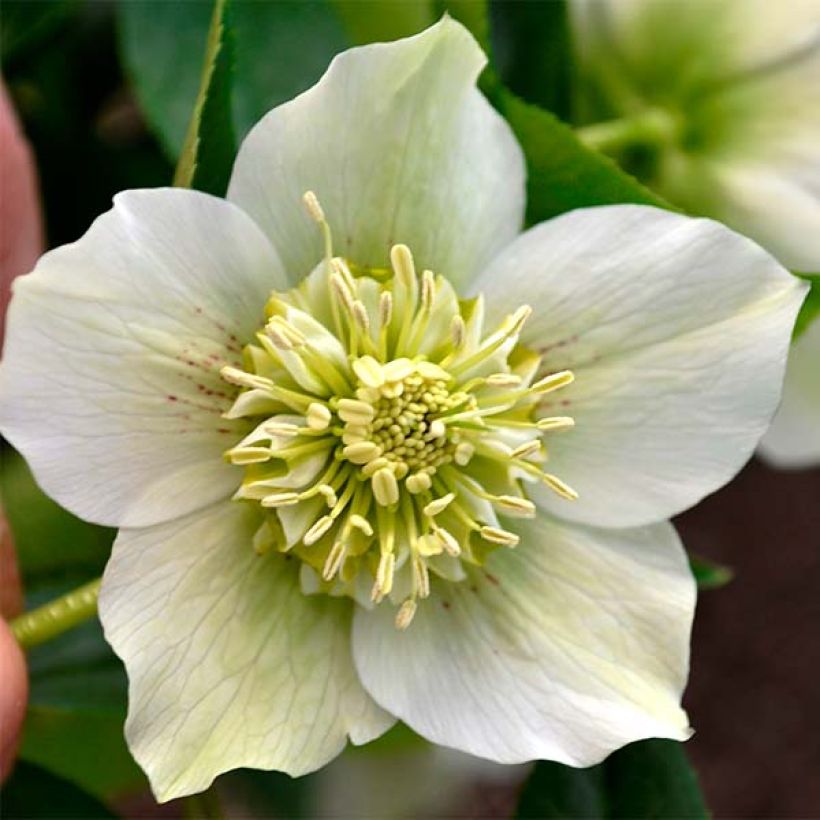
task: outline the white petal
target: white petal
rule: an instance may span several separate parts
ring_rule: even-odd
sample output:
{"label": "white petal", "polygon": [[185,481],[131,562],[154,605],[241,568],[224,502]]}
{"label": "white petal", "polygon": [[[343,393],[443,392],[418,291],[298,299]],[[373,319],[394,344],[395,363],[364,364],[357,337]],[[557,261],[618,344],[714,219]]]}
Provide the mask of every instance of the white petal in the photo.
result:
{"label": "white petal", "polygon": [[769,430],[761,442],[759,451],[766,461],[777,467],[804,468],[820,464],[820,319],[815,319],[794,345],[790,354],[785,378],[782,402]]}
{"label": "white petal", "polygon": [[688,507],[729,480],[747,460],[769,422],[778,402],[793,321],[807,288],[754,243],[710,220],[697,220],[642,206],[614,206],[575,211],[526,232],[492,264],[475,286],[485,292],[489,313],[503,314],[528,301],[535,309],[522,334],[523,343],[542,352],[546,371],[573,369],[577,378],[569,388],[547,395],[539,410],[544,415],[572,415],[577,423],[572,431],[546,436],[550,458],[548,468],[581,494],[578,502],[563,501],[543,487],[534,490],[545,507],[567,518],[607,526],[636,526],[666,518]]}
{"label": "white petal", "polygon": [[5,360],[0,371],[0,430],[25,455],[44,491],[81,517],[109,525],[143,526],[184,514],[228,495],[240,484],[241,470],[223,462],[222,453],[241,438],[247,424],[221,418],[236,393],[218,376],[222,365],[241,361],[241,347],[264,322],[264,305],[271,289],[285,286],[280,262],[262,232],[234,205],[203,194],[177,188],[120,193],[112,210],[97,219],[81,240],[45,255],[32,274],[17,281],[10,311]]}
{"label": "white petal", "polygon": [[353,638],[355,664],[366,688],[379,703],[429,740],[505,764],[544,758],[578,766],[592,765],[625,743],[648,737],[687,738],[689,721],[679,704],[688,669],[688,643],[696,593],[684,553],[672,526],[665,523],[641,529],[608,531],[584,528],[544,518],[513,523],[523,540],[518,548],[494,553],[484,572],[476,568],[462,584],[435,583],[432,597],[422,602],[411,625],[403,633],[394,629],[392,612],[383,605],[370,612],[356,610]]}
{"label": "white petal", "polygon": [[459,284],[516,235],[522,222],[524,202],[524,168],[522,154],[508,126],[475,88],[475,80],[487,60],[475,42],[461,25],[447,18],[415,37],[388,44],[373,44],[339,54],[318,84],[297,98],[273,110],[250,132],[239,152],[227,196],[256,218],[276,247],[294,284],[311,271],[322,254],[321,234],[305,213],[300,199],[307,189],[316,192],[334,232],[335,251],[364,266],[385,267],[390,246],[399,242],[410,245],[420,269],[430,268]]}
{"label": "white petal", "polygon": [[222,502],[185,518],[146,529],[120,531],[104,577],[99,611],[108,641],[125,663],[129,678],[129,712],[125,731],[131,752],[149,776],[156,797],[161,801],[204,790],[219,773],[238,767],[282,770],[296,777],[321,767],[342,750],[348,737],[355,743],[364,743],[386,731],[393,719],[376,706],[364,691],[353,668],[350,645],[351,602],[304,596],[298,586],[299,563],[274,552],[258,557],[250,545],[260,518],[252,506]]}

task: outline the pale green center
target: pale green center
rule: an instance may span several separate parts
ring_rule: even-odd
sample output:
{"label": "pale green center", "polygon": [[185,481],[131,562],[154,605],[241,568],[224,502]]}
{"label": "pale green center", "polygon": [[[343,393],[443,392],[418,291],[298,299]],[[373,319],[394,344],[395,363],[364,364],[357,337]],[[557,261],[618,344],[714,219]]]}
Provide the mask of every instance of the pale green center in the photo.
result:
{"label": "pale green center", "polygon": [[399,244],[391,252],[391,270],[363,270],[332,254],[329,230],[317,202],[308,195],[309,210],[325,230],[327,258],[297,290],[273,294],[267,305],[267,323],[246,350],[244,368],[224,367],[223,378],[242,388],[228,416],[252,420],[253,430],[225,456],[247,472],[235,499],[257,503],[266,516],[254,542],[259,552],[275,549],[300,557],[304,591],[367,597],[377,604],[387,597],[400,607],[395,621],[401,629],[410,624],[419,601],[430,594],[431,575],[453,583],[465,578],[465,564],[482,564],[489,552],[500,546],[515,547],[519,537],[498,518],[535,515],[535,505],[526,497],[526,482],[540,481],[568,500],[576,497],[572,489],[541,468],[546,456],[542,434],[572,427],[570,416],[538,418],[540,397],[573,381],[570,371],[542,372],[540,357],[518,344],[518,335],[531,310],[523,306],[485,335],[482,299],[460,303],[448,281],[426,270],[418,277],[409,249]]}

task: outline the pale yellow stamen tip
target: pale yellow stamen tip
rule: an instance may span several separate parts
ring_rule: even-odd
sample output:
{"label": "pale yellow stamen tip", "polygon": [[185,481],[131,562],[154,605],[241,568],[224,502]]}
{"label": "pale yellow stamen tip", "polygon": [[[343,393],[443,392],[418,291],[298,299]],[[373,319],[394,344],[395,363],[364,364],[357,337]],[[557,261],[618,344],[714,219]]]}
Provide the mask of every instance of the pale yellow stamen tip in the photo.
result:
{"label": "pale yellow stamen tip", "polygon": [[534,516],[536,511],[535,504],[529,500],[521,497],[515,496],[502,495],[495,498],[495,503],[503,509],[529,517]]}
{"label": "pale yellow stamen tip", "polygon": [[348,520],[350,526],[360,530],[362,532],[367,536],[372,536],[374,532],[372,525],[363,516],[356,514],[351,514]]}
{"label": "pale yellow stamen tip", "polygon": [[365,402],[355,399],[349,399],[345,398],[338,401],[338,414],[342,421],[349,422],[355,424],[367,424],[373,419],[375,412],[373,406]]}
{"label": "pale yellow stamen tip", "polygon": [[579,497],[577,492],[564,482],[555,476],[550,474],[544,474],[541,479],[555,492],[560,496],[568,500],[575,500]]}
{"label": "pale yellow stamen tip", "polygon": [[274,493],[264,497],[261,501],[261,506],[268,508],[275,508],[297,504],[300,500],[299,494],[294,492],[283,492],[281,493]]}
{"label": "pale yellow stamen tip", "polygon": [[376,471],[372,478],[372,488],[373,494],[378,504],[382,506],[390,506],[397,503],[399,499],[399,489],[397,481],[393,471],[387,468],[383,468]]}
{"label": "pale yellow stamen tip", "polygon": [[428,503],[423,509],[425,515],[432,518],[444,511],[455,498],[455,494],[451,492],[437,499]]}
{"label": "pale yellow stamen tip", "polygon": [[454,460],[457,465],[462,466],[467,466],[475,453],[475,447],[468,442],[461,442],[456,447],[454,454]]}
{"label": "pale yellow stamen tip", "polygon": [[499,387],[512,387],[520,385],[522,380],[520,376],[512,373],[498,373],[490,375],[486,379],[486,383],[488,386]]}
{"label": "pale yellow stamen tip", "polygon": [[399,244],[393,246],[390,253],[391,263],[396,275],[406,287],[414,284],[416,275],[413,259],[410,249],[405,245]]}
{"label": "pale yellow stamen tip", "polygon": [[392,294],[388,291],[384,291],[381,295],[379,303],[379,322],[382,327],[387,327],[390,323],[392,319],[393,309],[393,301]]}
{"label": "pale yellow stamen tip", "polygon": [[547,417],[539,419],[536,423],[536,427],[542,432],[551,431],[559,431],[569,429],[575,426],[575,420],[571,417]]}
{"label": "pale yellow stamen tip", "polygon": [[343,450],[343,454],[346,459],[357,465],[363,465],[380,456],[382,452],[381,448],[377,445],[370,441],[361,441],[346,446]]}
{"label": "pale yellow stamen tip", "polygon": [[405,485],[411,494],[417,494],[429,489],[431,487],[432,481],[429,475],[425,472],[419,472],[409,476],[406,480]]}
{"label": "pale yellow stamen tip", "polygon": [[306,415],[307,426],[314,430],[325,430],[329,425],[332,418],[332,414],[326,406],[313,401],[309,406]]}
{"label": "pale yellow stamen tip", "polygon": [[461,554],[461,548],[455,537],[447,530],[440,527],[434,527],[433,532],[443,548],[449,555],[456,557]]}
{"label": "pale yellow stamen tip", "polygon": [[483,539],[493,543],[509,546],[515,546],[519,543],[520,539],[518,535],[496,527],[485,526],[480,529],[480,534]]}
{"label": "pale yellow stamen tip", "polygon": [[558,372],[547,376],[539,380],[532,385],[531,391],[538,394],[550,392],[568,385],[574,381],[574,376],[573,372],[567,370]]}
{"label": "pale yellow stamen tip", "polygon": [[399,609],[395,619],[395,625],[397,629],[404,630],[410,625],[416,613],[417,607],[416,601],[412,599],[407,599]]}
{"label": "pale yellow stamen tip", "polygon": [[326,559],[323,569],[322,576],[325,581],[330,581],[338,573],[345,558],[347,549],[346,544],[341,541],[336,541],[333,545]]}
{"label": "pale yellow stamen tip", "polygon": [[303,537],[303,541],[306,546],[310,546],[315,543],[330,530],[334,523],[334,519],[330,516],[323,516],[314,523],[308,530]]}
{"label": "pale yellow stamen tip", "polygon": [[317,197],[313,191],[306,191],[303,196],[303,202],[309,215],[319,224],[326,222],[326,217]]}
{"label": "pale yellow stamen tip", "polygon": [[364,356],[353,361],[352,367],[360,382],[370,388],[379,388],[385,383],[385,374],[382,365],[375,359],[371,356]]}

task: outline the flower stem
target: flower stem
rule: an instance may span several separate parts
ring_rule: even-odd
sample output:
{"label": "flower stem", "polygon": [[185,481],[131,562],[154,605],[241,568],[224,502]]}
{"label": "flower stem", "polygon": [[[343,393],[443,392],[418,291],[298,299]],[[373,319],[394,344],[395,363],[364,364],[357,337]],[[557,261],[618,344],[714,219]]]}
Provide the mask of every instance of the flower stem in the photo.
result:
{"label": "flower stem", "polygon": [[98,578],[38,608],[25,613],[12,621],[10,625],[15,637],[22,648],[27,649],[48,641],[69,630],[95,615],[97,611],[97,601],[101,579]]}
{"label": "flower stem", "polygon": [[656,108],[649,108],[632,116],[582,126],[575,129],[576,135],[586,146],[605,153],[616,153],[626,148],[638,145],[647,146],[656,146],[673,141],[678,136],[679,126],[675,117],[668,111]]}

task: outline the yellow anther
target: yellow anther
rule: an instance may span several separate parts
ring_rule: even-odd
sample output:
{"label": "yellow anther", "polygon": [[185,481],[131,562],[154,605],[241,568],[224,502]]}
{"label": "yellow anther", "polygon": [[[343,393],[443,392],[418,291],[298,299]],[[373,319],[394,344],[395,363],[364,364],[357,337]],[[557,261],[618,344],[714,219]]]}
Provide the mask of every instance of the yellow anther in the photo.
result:
{"label": "yellow anther", "polygon": [[399,244],[392,246],[390,254],[391,264],[396,276],[405,287],[413,287],[415,284],[416,274],[412,255],[409,248],[405,245]]}
{"label": "yellow anther", "polygon": [[236,465],[246,465],[265,462],[269,460],[272,456],[272,451],[266,447],[259,447],[248,446],[244,447],[236,447],[226,453],[229,460]]}
{"label": "yellow anther", "polygon": [[348,519],[348,522],[350,526],[359,530],[367,536],[372,536],[374,532],[373,528],[369,521],[362,516],[357,514],[351,514]]}
{"label": "yellow anther", "polygon": [[326,222],[325,215],[317,197],[313,191],[307,190],[303,196],[303,202],[309,215],[318,223],[321,224]]}
{"label": "yellow anther", "polygon": [[480,534],[483,539],[490,542],[512,547],[517,545],[521,538],[515,534],[499,528],[488,526],[483,526],[480,530]]}
{"label": "yellow anther", "polygon": [[559,478],[551,474],[543,473],[541,476],[543,482],[560,496],[568,500],[577,500],[578,496],[577,492]]}
{"label": "yellow anther", "polygon": [[542,445],[541,441],[537,439],[533,439],[520,445],[510,453],[511,458],[515,459],[520,458],[525,458],[540,453],[542,449]]}
{"label": "yellow anther", "polygon": [[422,275],[421,284],[421,301],[423,309],[429,312],[432,307],[435,293],[435,278],[433,272],[429,270],[425,270]]}
{"label": "yellow anther", "polygon": [[500,506],[504,510],[522,515],[526,517],[531,517],[535,515],[536,509],[535,504],[529,500],[518,496],[501,495],[494,498],[492,502]]}
{"label": "yellow anther", "polygon": [[343,448],[343,454],[346,459],[351,462],[358,465],[363,465],[378,457],[382,454],[382,449],[377,445],[371,441],[363,441],[348,445]]}
{"label": "yellow anther", "polygon": [[355,299],[347,283],[341,274],[337,271],[330,276],[330,285],[338,299],[347,310],[352,313]]}
{"label": "yellow anther", "polygon": [[314,402],[309,405],[306,415],[306,421],[309,428],[319,431],[325,429],[329,426],[332,416],[330,410],[324,405],[317,402]]}
{"label": "yellow anther", "polygon": [[415,364],[415,371],[425,379],[448,382],[451,380],[450,374],[440,366],[428,361],[420,361]]}
{"label": "yellow anther", "polygon": [[335,522],[335,519],[328,515],[326,515],[317,520],[308,530],[303,537],[303,542],[306,546],[310,546],[319,540],[331,529]]}
{"label": "yellow anther", "polygon": [[455,447],[454,458],[455,463],[460,466],[467,466],[475,453],[475,446],[468,442],[461,442]]}
{"label": "yellow anther", "polygon": [[423,509],[425,515],[432,518],[444,511],[455,498],[455,494],[451,492],[428,503]]}
{"label": "yellow anther", "polygon": [[433,530],[435,536],[441,544],[442,548],[451,556],[456,557],[461,554],[461,548],[457,540],[447,529],[435,526]]}
{"label": "yellow anther", "polygon": [[399,358],[386,363],[383,368],[385,382],[398,382],[406,378],[415,372],[418,366],[413,363],[409,358]]}
{"label": "yellow anther", "polygon": [[264,431],[274,436],[289,437],[297,436],[300,432],[300,428],[296,425],[288,423],[276,422],[266,422],[263,426]]}
{"label": "yellow anther", "polygon": [[466,326],[464,321],[459,313],[452,318],[450,326],[450,336],[453,346],[456,350],[462,347],[466,339]]}
{"label": "yellow anther", "polygon": [[369,332],[370,326],[370,319],[364,304],[358,300],[354,300],[352,307],[352,314],[356,323],[362,331]]}
{"label": "yellow anther", "polygon": [[559,431],[569,429],[575,426],[575,420],[571,417],[546,417],[539,419],[536,423],[537,429],[543,432],[550,431]]}
{"label": "yellow anther", "polygon": [[333,545],[327,557],[323,567],[322,576],[325,581],[331,581],[339,571],[344,561],[346,555],[347,547],[345,543],[341,541],[336,541]]}
{"label": "yellow anther", "polygon": [[424,472],[418,472],[406,478],[405,485],[411,494],[417,494],[427,490],[431,487],[432,481],[428,473]]}
{"label": "yellow anther", "polygon": [[485,382],[488,386],[497,387],[512,387],[520,385],[522,380],[521,377],[513,373],[496,373],[487,377]]}
{"label": "yellow anther", "polygon": [[371,485],[374,497],[379,505],[384,506],[390,506],[399,502],[399,489],[397,480],[392,470],[388,468],[383,468],[376,471],[371,480]]}
{"label": "yellow anther", "polygon": [[399,609],[395,619],[395,625],[397,629],[402,630],[407,629],[412,621],[416,613],[417,607],[416,601],[412,599],[406,599]]}
{"label": "yellow anther", "polygon": [[321,484],[316,486],[316,492],[322,495],[325,499],[327,506],[331,508],[335,506],[338,500],[336,493],[333,488],[333,487],[327,484]]}
{"label": "yellow anther", "polygon": [[537,394],[543,394],[566,386],[574,381],[574,375],[572,371],[566,370],[551,374],[537,381],[531,386],[530,391]]}
{"label": "yellow anther", "polygon": [[368,355],[357,359],[353,361],[352,366],[354,372],[361,383],[367,387],[372,388],[379,388],[384,384],[385,380],[384,368],[376,359]]}
{"label": "yellow anther", "polygon": [[273,381],[267,378],[243,371],[235,367],[229,366],[225,366],[220,369],[220,376],[227,382],[236,386],[245,387],[253,389],[269,390],[274,387]]}
{"label": "yellow anther", "polygon": [[373,406],[365,402],[355,399],[343,398],[338,403],[338,414],[342,421],[358,424],[367,424],[373,419],[375,412]]}
{"label": "yellow anther", "polygon": [[392,319],[393,309],[393,299],[392,294],[388,291],[383,291],[380,297],[379,304],[379,323],[381,327],[387,327],[390,323]]}
{"label": "yellow anther", "polygon": [[262,507],[273,508],[287,506],[291,506],[298,503],[300,500],[299,494],[294,492],[282,492],[268,495],[262,498],[261,503]]}

